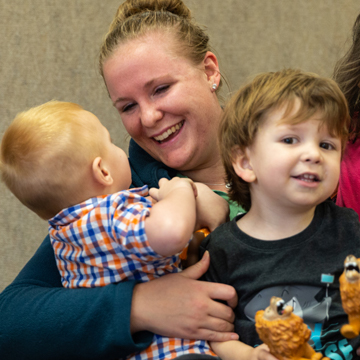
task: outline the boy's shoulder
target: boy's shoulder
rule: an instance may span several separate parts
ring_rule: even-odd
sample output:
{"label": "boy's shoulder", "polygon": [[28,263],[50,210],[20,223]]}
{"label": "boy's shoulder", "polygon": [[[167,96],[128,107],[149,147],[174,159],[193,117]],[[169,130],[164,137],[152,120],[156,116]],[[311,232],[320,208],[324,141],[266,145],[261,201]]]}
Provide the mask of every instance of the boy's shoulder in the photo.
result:
{"label": "boy's shoulder", "polygon": [[239,229],[236,222],[241,215],[237,215],[234,219],[223,224],[219,226],[206,237],[201,243],[200,247],[205,250],[209,248],[210,244],[212,248],[219,246],[223,248],[225,240],[228,246],[232,239],[236,239],[239,235]]}
{"label": "boy's shoulder", "polygon": [[332,200],[329,199],[318,205],[318,207],[322,207],[326,213],[335,218],[339,221],[347,221],[345,220],[351,221],[357,223],[359,223],[359,216],[356,212],[356,211],[350,208],[342,207],[339,206],[335,204]]}
{"label": "boy's shoulder", "polygon": [[[323,234],[325,232],[329,234],[340,233],[343,235],[358,234],[360,235],[360,228],[359,215],[352,209],[340,207],[331,200],[327,200],[317,206],[314,219],[311,226],[314,227]],[[240,214],[230,221],[221,225],[203,240],[200,248],[205,249],[231,248],[234,241],[238,246],[238,240],[244,236],[244,235],[238,227],[237,224],[237,220],[244,214]],[[226,241],[226,246],[223,245]]]}
{"label": "boy's shoulder", "polygon": [[316,224],[318,227],[318,231],[327,236],[331,237],[335,236],[339,238],[344,238],[348,237],[355,238],[360,238],[360,227],[359,216],[353,209],[341,207],[337,205],[331,200],[327,200],[321,204],[317,207],[315,216],[317,219]]}

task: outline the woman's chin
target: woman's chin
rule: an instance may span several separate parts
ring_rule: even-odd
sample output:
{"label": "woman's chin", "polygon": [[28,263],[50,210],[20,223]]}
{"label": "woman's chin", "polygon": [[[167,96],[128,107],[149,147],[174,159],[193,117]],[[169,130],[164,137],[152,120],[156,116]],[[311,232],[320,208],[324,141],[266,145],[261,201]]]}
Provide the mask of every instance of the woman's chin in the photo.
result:
{"label": "woman's chin", "polygon": [[171,146],[167,146],[162,144],[159,147],[155,145],[150,148],[143,147],[145,151],[149,153],[153,158],[171,168],[179,170],[184,170],[188,169],[191,164],[191,159],[195,156],[193,155],[184,153],[184,148],[183,146],[171,149]]}
{"label": "woman's chin", "polygon": [[191,165],[190,163],[190,159],[188,157],[184,157],[184,154],[180,154],[180,156],[168,156],[160,157],[160,161],[169,167],[175,169],[179,171],[188,170]]}

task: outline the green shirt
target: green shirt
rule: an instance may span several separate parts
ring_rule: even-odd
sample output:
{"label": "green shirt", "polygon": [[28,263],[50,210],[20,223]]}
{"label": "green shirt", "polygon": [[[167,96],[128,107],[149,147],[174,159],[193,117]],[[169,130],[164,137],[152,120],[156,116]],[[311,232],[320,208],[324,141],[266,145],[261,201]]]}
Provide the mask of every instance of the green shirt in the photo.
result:
{"label": "green shirt", "polygon": [[234,201],[230,200],[228,194],[222,191],[217,190],[213,190],[216,194],[220,196],[227,201],[229,205],[230,213],[229,215],[230,219],[231,220],[237,216],[239,214],[245,213],[246,211],[239,205]]}

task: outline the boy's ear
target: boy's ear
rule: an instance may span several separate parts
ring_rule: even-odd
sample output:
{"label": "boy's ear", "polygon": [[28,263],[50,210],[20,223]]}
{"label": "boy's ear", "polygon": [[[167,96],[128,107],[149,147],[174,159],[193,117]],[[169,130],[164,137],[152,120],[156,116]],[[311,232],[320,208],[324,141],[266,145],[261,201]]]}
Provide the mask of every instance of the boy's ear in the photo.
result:
{"label": "boy's ear", "polygon": [[249,151],[247,147],[245,150],[246,151],[242,151],[239,146],[237,146],[232,149],[232,165],[236,174],[245,181],[249,183],[253,182],[256,180],[256,176],[251,165],[249,155]]}
{"label": "boy's ear", "polygon": [[96,182],[104,186],[108,186],[112,185],[113,181],[113,179],[110,172],[106,167],[101,157],[96,157],[93,161],[92,166],[92,170],[93,176]]}
{"label": "boy's ear", "polygon": [[209,51],[205,54],[204,60],[205,72],[205,73],[210,84],[211,85],[215,84],[218,86],[220,82],[221,76],[219,68],[219,66],[217,58],[215,54]]}

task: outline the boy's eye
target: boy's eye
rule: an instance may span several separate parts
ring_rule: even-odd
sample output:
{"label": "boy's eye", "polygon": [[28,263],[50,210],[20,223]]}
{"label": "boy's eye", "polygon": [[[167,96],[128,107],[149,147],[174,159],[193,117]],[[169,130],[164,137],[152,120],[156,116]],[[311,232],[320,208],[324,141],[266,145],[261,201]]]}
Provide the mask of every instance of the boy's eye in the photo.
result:
{"label": "boy's eye", "polygon": [[295,138],[293,137],[286,137],[288,138],[284,138],[282,141],[283,143],[288,144],[294,144],[298,142],[299,141]]}
{"label": "boy's eye", "polygon": [[336,148],[331,144],[326,142],[322,142],[321,144],[320,142],[320,147],[327,150],[332,150]]}

